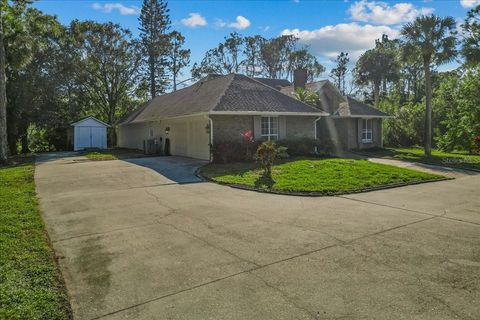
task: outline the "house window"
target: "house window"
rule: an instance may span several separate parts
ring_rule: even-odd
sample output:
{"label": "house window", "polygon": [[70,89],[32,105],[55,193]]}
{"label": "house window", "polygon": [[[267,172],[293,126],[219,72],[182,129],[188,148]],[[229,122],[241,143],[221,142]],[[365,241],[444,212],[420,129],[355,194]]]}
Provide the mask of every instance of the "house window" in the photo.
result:
{"label": "house window", "polygon": [[262,117],[261,120],[261,135],[263,139],[268,140],[278,140],[278,117]]}
{"label": "house window", "polygon": [[372,119],[363,119],[362,122],[362,143],[371,143],[372,141]]}

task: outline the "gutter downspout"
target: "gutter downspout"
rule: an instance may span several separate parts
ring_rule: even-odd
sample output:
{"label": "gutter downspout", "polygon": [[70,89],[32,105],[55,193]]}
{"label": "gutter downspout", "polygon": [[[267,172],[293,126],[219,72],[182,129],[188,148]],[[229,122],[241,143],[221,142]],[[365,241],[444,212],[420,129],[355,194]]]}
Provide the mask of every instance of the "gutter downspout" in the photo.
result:
{"label": "gutter downspout", "polygon": [[210,158],[210,162],[214,161],[213,160],[212,150],[213,146],[213,120],[209,117],[208,116],[210,131],[210,136],[209,138],[210,142],[209,148]]}
{"label": "gutter downspout", "polygon": [[[314,131],[315,129],[314,135],[316,141],[317,139],[317,123],[321,118],[321,116],[320,116],[314,120]],[[317,155],[318,151],[318,147],[316,145],[314,148],[314,151]]]}

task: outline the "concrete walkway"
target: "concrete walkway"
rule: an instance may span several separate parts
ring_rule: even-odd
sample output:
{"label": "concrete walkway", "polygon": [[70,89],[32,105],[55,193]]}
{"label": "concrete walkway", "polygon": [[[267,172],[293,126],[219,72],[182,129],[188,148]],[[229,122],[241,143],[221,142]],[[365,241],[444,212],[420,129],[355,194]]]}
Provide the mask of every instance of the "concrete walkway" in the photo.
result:
{"label": "concrete walkway", "polygon": [[467,176],[458,179],[340,197],[307,198],[257,193],[206,183],[179,184],[146,166],[128,161],[78,162],[58,158],[38,163],[35,176],[43,216],[55,249],[62,258],[60,264],[70,294],[75,319],[401,319],[479,319],[480,310],[480,176]]}
{"label": "concrete walkway", "polygon": [[431,173],[438,174],[451,178],[459,178],[467,176],[478,175],[480,174],[480,172],[459,169],[455,168],[433,165],[421,163],[411,162],[392,159],[374,158],[368,158],[366,159],[372,162],[390,165]]}

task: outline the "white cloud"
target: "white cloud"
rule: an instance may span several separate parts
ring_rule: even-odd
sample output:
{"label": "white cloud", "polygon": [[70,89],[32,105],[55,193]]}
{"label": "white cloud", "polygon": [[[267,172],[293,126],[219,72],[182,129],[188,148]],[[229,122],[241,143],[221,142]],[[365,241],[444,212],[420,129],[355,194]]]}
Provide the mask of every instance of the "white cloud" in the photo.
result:
{"label": "white cloud", "polygon": [[460,3],[462,7],[467,8],[472,8],[478,5],[480,5],[480,0],[460,0]]}
{"label": "white cloud", "polygon": [[195,28],[196,27],[206,26],[207,24],[207,20],[199,13],[190,13],[188,18],[181,19],[181,23],[186,26]]}
{"label": "white cloud", "polygon": [[312,53],[319,56],[336,57],[341,51],[348,52],[352,60],[356,60],[364,51],[374,47],[376,39],[380,39],[384,33],[391,39],[397,38],[399,34],[399,30],[386,26],[360,25],[357,23],[353,22],[346,24],[329,25],[318,29],[312,30],[286,29],[281,32],[282,35],[292,34],[298,36],[300,44],[307,45]]}
{"label": "white cloud", "polygon": [[227,27],[236,29],[241,30],[243,30],[247,28],[251,25],[251,23],[248,19],[243,16],[237,16],[235,22],[226,22],[221,19],[217,19],[215,25],[220,28]]}
{"label": "white cloud", "polygon": [[348,10],[352,20],[377,24],[392,25],[404,23],[415,19],[417,16],[430,14],[435,10],[432,8],[428,8],[424,7],[420,8],[415,7],[412,3],[398,3],[391,6],[385,2],[361,0],[352,4]]}
{"label": "white cloud", "polygon": [[102,4],[98,3],[93,3],[92,6],[93,9],[102,11],[106,13],[110,13],[114,10],[118,10],[118,12],[122,15],[136,15],[140,13],[140,8],[135,6],[131,6],[127,7],[120,3],[106,3]]}
{"label": "white cloud", "polygon": [[216,19],[215,24],[216,27],[221,28],[226,27],[227,25],[227,23],[221,19]]}

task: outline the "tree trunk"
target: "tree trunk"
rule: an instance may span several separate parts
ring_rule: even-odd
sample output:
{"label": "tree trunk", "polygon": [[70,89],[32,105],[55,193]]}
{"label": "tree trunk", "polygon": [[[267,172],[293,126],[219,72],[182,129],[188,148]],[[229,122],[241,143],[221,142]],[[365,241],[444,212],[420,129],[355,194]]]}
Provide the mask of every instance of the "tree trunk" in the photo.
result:
{"label": "tree trunk", "polygon": [[173,91],[176,91],[177,89],[177,83],[176,76],[176,72],[173,72]]}
{"label": "tree trunk", "polygon": [[425,129],[425,133],[424,150],[426,156],[431,156],[431,148],[432,132],[431,128],[432,124],[432,110],[431,103],[432,93],[431,88],[430,65],[430,61],[424,61],[425,85],[426,100]]}
{"label": "tree trunk", "polygon": [[3,7],[0,7],[0,162],[5,162],[7,159],[7,153],[8,148],[7,137],[6,102],[6,91],[5,56],[4,38],[3,21]]}
{"label": "tree trunk", "polygon": [[[155,63],[151,60],[149,64],[150,78],[150,85],[151,97],[152,99],[156,97],[156,93],[155,74]],[[149,58],[152,59],[154,58]]]}
{"label": "tree trunk", "polygon": [[21,139],[21,149],[22,154],[26,154],[29,153],[28,140],[28,136],[27,132],[26,132],[22,134]]}
{"label": "tree trunk", "polygon": [[380,87],[380,83],[377,81],[375,81],[374,84],[374,104],[377,109],[379,105]]}

